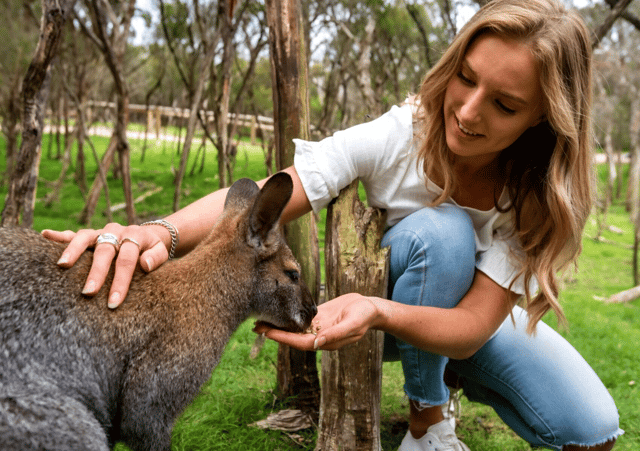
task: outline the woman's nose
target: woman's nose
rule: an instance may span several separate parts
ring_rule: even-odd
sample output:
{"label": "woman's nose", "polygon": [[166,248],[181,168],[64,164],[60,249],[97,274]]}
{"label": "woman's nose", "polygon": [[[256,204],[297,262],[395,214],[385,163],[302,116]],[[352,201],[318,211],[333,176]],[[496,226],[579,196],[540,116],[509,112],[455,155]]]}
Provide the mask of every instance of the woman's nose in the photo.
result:
{"label": "woman's nose", "polygon": [[482,101],[480,93],[478,91],[474,91],[467,96],[463,101],[462,105],[459,111],[459,120],[466,124],[470,124],[477,123],[481,116],[481,109]]}

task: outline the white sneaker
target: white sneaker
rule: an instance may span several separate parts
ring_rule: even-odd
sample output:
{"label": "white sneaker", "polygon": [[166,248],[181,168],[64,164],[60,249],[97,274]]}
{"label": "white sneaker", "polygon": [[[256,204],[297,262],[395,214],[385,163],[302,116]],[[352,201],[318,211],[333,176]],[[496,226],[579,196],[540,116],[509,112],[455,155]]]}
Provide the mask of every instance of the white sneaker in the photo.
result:
{"label": "white sneaker", "polygon": [[429,427],[426,434],[421,438],[416,440],[408,430],[407,433],[397,451],[471,451],[466,445],[457,438],[448,420],[443,421]]}

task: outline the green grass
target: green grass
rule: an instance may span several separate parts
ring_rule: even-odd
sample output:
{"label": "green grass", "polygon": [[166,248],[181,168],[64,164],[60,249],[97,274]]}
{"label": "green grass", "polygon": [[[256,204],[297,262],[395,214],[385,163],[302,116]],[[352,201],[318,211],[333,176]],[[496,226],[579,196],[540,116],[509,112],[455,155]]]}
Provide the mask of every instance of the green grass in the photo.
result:
{"label": "green grass", "polygon": [[[640,372],[638,345],[640,341],[640,300],[624,305],[606,305],[601,300],[632,285],[631,262],[632,226],[622,206],[616,203],[609,214],[608,223],[624,230],[622,235],[606,231],[602,242],[594,242],[595,221],[590,221],[585,232],[584,249],[579,261],[579,272],[567,278],[561,298],[570,326],[569,331],[560,331],[578,350],[600,376],[615,400],[621,416],[621,427],[627,432],[618,441],[617,450],[635,451],[640,449]],[[313,450],[315,442],[314,430],[294,434],[262,430],[247,426],[282,408],[275,397],[277,345],[271,342],[266,343],[259,356],[253,360],[248,356],[254,339],[251,322],[247,322],[234,334],[220,363],[201,393],[176,424],[173,439],[175,450]],[[138,217],[145,218],[169,214],[173,196],[173,168],[179,164],[174,143],[150,143],[144,165],[140,164],[141,141],[131,140],[134,198],[155,187],[162,186],[163,190],[135,206]],[[462,419],[457,434],[475,451],[505,451],[528,450],[529,446],[509,429],[490,408],[470,403],[463,397]],[[78,186],[69,172],[59,203],[46,208],[42,201],[50,188],[50,182],[59,177],[60,161],[46,159],[45,149],[41,166],[34,228],[77,229],[82,227],[76,220],[84,202]],[[383,449],[396,449],[405,433],[408,406],[402,390],[403,378],[399,363],[385,363],[383,374],[382,415]],[[217,188],[217,167],[213,150],[208,148],[206,171],[185,178],[182,206]],[[236,177],[264,178],[265,173],[261,148],[244,145],[239,150]],[[112,205],[122,201],[121,182],[110,177],[109,183]],[[98,227],[106,222],[103,196],[91,226]],[[96,163],[88,155],[89,184],[94,176]],[[93,138],[98,150],[106,148],[107,138]],[[544,320],[556,328],[555,318],[549,315]],[[116,221],[125,222],[121,211],[113,216]],[[0,155],[4,155],[4,143],[0,138]],[[0,187],[0,195],[4,198],[7,187]],[[0,170],[4,171],[5,160],[1,158]],[[47,150],[48,142],[46,137],[42,147]]]}

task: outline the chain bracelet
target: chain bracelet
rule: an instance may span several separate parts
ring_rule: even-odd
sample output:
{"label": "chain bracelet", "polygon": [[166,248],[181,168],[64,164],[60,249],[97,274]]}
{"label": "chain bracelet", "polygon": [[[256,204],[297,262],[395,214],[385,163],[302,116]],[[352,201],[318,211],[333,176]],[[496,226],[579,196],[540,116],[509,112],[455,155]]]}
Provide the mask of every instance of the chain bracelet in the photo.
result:
{"label": "chain bracelet", "polygon": [[179,240],[179,236],[177,228],[173,224],[163,219],[154,220],[142,223],[141,226],[152,225],[160,225],[164,227],[169,231],[171,238],[171,247],[169,253],[169,257],[170,259],[174,258],[175,251]]}

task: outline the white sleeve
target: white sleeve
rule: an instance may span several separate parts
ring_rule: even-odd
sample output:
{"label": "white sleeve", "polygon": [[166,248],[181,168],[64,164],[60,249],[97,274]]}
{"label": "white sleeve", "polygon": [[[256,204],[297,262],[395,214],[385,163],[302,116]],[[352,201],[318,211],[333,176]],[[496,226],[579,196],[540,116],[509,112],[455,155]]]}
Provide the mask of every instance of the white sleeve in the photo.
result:
{"label": "white sleeve", "polygon": [[390,169],[398,159],[399,154],[406,151],[413,137],[412,114],[410,106],[394,107],[390,111],[376,119],[339,132],[318,142],[313,142],[295,139],[296,149],[294,159],[294,165],[313,209],[316,213],[327,205],[333,199],[338,196],[339,192],[358,177],[365,183],[377,180],[384,174],[388,174]]}
{"label": "white sleeve", "polygon": [[[480,270],[497,283],[504,288],[510,289],[520,295],[525,295],[525,290],[524,279],[523,275],[517,278],[512,286],[511,284],[522,266],[515,254],[521,247],[514,236],[499,228],[495,230],[491,244],[488,249],[477,253],[476,260],[476,268]],[[529,284],[529,289],[531,294],[535,293],[538,288],[537,280],[533,276]]]}

